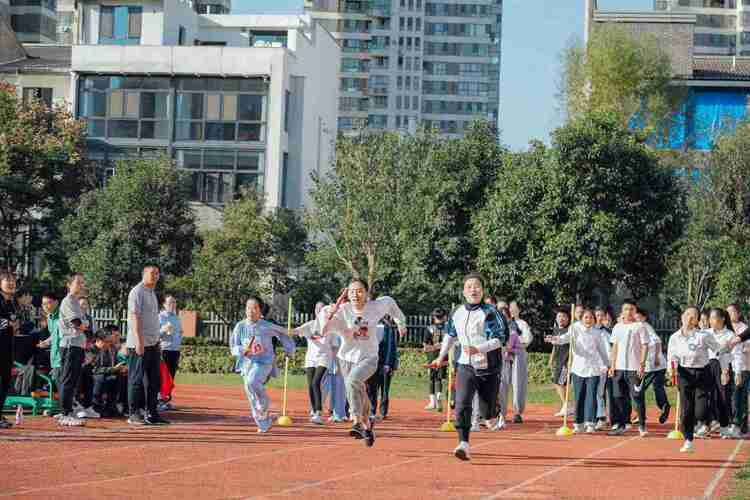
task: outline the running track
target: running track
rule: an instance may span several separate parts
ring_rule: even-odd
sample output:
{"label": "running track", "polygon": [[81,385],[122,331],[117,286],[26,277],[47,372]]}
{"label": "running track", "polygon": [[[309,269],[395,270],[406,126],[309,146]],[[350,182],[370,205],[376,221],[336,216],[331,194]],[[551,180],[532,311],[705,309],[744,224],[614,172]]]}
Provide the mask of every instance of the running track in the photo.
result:
{"label": "running track", "polygon": [[[267,435],[256,434],[246,415],[245,397],[240,387],[180,386],[177,400],[182,410],[171,414],[173,426],[154,428],[129,428],[122,420],[96,421],[86,428],[60,430],[47,418],[28,418],[22,428],[0,432],[0,498],[124,498],[233,499],[288,498],[323,499],[411,499],[420,498],[615,499],[718,498],[728,492],[734,472],[749,458],[750,446],[743,441],[697,440],[695,455],[678,454],[680,443],[664,439],[668,426],[651,425],[651,434],[643,440],[633,433],[615,439],[601,435],[560,438],[553,435],[561,420],[550,417],[551,407],[532,406],[525,422],[494,433],[485,431],[472,435],[472,463],[460,463],[449,454],[455,445],[455,433],[439,433],[440,416],[422,410],[423,401],[392,401],[392,418],[376,427],[377,441],[372,450],[348,437],[345,424],[315,426],[306,422],[306,401],[304,392],[293,392],[289,400],[295,427],[274,429]],[[273,392],[273,400],[278,404],[281,394]]]}

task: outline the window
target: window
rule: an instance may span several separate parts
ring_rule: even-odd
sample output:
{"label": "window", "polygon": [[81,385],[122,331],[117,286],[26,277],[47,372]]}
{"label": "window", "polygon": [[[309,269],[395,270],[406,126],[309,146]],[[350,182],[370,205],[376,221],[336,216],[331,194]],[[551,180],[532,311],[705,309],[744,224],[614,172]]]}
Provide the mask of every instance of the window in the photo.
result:
{"label": "window", "polygon": [[52,107],[52,88],[28,87],[24,87],[22,90],[22,99],[24,104],[29,103],[33,98],[42,102],[48,107]]}
{"label": "window", "polygon": [[412,109],[415,110],[415,111],[419,109],[419,100],[418,96],[412,96]]}
{"label": "window", "polygon": [[99,44],[132,45],[140,44],[142,24],[142,7],[118,6],[102,6],[100,11],[99,40]]}
{"label": "window", "polygon": [[410,71],[411,71],[412,67],[412,58],[410,57],[405,57],[405,70]]}
{"label": "window", "polygon": [[252,151],[234,151],[202,149],[177,149],[176,154],[176,161],[178,168],[190,171],[192,179],[192,200],[210,204],[222,204],[239,197],[244,189],[248,188],[262,190],[262,182],[264,171],[264,158],[262,152]]}
{"label": "window", "polygon": [[396,109],[399,110],[402,108],[402,97],[401,95],[397,95],[396,98]]}
{"label": "window", "polygon": [[421,31],[422,22],[421,18],[416,18],[415,23],[415,31],[419,32],[420,31]]}
{"label": "window", "polygon": [[414,26],[412,17],[408,17],[407,24],[407,30],[409,31],[413,31]]}
{"label": "window", "polygon": [[419,77],[415,76],[413,79],[413,89],[416,91],[420,90],[419,89]]}
{"label": "window", "polygon": [[419,38],[415,38],[414,41],[415,50],[421,50],[421,39]]}
{"label": "window", "polygon": [[399,20],[399,29],[402,31],[406,30],[405,29],[405,22],[406,22],[404,17],[400,17]]}
{"label": "window", "polygon": [[402,90],[403,86],[403,80],[402,76],[397,76],[397,88],[398,90]]}
{"label": "window", "polygon": [[407,37],[406,44],[407,51],[408,50],[412,50],[412,37]]}
{"label": "window", "polygon": [[414,10],[414,0],[408,0],[408,6],[409,10]]}

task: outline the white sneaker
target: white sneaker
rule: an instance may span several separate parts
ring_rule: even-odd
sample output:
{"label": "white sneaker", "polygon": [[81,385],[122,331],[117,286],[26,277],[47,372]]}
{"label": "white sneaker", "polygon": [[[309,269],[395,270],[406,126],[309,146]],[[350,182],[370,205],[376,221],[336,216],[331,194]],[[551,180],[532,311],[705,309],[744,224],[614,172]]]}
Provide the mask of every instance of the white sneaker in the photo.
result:
{"label": "white sneaker", "polygon": [[595,430],[597,431],[601,431],[605,429],[606,427],[606,421],[604,420],[599,420],[595,425]]}
{"label": "white sneaker", "polygon": [[584,430],[583,424],[574,423],[573,432],[575,434],[579,434],[583,432]]}
{"label": "white sneaker", "polygon": [[740,429],[737,425],[732,425],[729,430],[727,439],[741,439],[742,435]]}
{"label": "white sneaker", "polygon": [[592,434],[596,432],[596,428],[594,423],[589,422],[584,425],[585,429],[585,433],[590,434]]}
{"label": "white sneaker", "polygon": [[694,449],[693,442],[691,441],[686,440],[680,450],[681,453],[693,453]]}
{"label": "white sneaker", "polygon": [[80,427],[85,426],[85,420],[73,416],[69,416],[60,420],[60,425],[67,426],[76,427]]}
{"label": "white sneaker", "polygon": [[462,441],[454,450],[454,456],[460,460],[466,461],[470,461],[470,450],[469,443]]}
{"label": "white sneaker", "polygon": [[485,426],[488,430],[492,431],[496,430],[497,424],[497,420],[488,419],[483,422]]}
{"label": "white sneaker", "polygon": [[619,431],[620,427],[620,425],[618,424],[613,424],[610,430],[613,431]]}
{"label": "white sneaker", "polygon": [[567,410],[566,406],[563,405],[559,411],[552,416],[561,417],[566,415]]}
{"label": "white sneaker", "polygon": [[648,434],[648,432],[645,427],[639,427],[639,434],[642,438],[647,436]]}
{"label": "white sneaker", "polygon": [[434,410],[436,409],[436,405],[432,402],[431,402],[423,408],[426,410]]}
{"label": "white sneaker", "polygon": [[710,433],[709,432],[708,428],[705,424],[700,426],[696,429],[694,433],[695,437],[699,438],[704,439],[708,438]]}
{"label": "white sneaker", "polygon": [[470,430],[472,432],[479,432],[481,429],[479,422],[473,422],[471,427]]}
{"label": "white sneaker", "polygon": [[717,421],[713,421],[711,424],[710,428],[711,432],[716,432],[716,431],[721,429],[721,424]]}
{"label": "white sneaker", "polygon": [[624,428],[625,432],[626,431],[630,430],[632,426],[630,424],[626,424]]}
{"label": "white sneaker", "polygon": [[101,415],[96,411],[95,411],[93,407],[89,407],[84,410],[86,414],[86,418],[90,418],[97,419],[101,418]]}
{"label": "white sneaker", "polygon": [[316,413],[317,414],[312,414],[314,415],[310,417],[310,422],[319,425],[323,425],[323,421],[320,415]]}

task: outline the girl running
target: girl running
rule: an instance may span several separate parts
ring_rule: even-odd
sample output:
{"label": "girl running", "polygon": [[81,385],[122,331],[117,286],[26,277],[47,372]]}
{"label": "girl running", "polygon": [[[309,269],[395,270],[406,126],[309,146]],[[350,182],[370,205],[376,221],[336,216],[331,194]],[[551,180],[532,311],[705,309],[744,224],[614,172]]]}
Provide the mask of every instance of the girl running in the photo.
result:
{"label": "girl running", "polygon": [[480,410],[485,420],[490,420],[496,417],[496,408],[499,386],[499,377],[502,366],[501,349],[506,340],[508,332],[508,325],[505,319],[494,306],[483,304],[483,284],[481,276],[475,273],[465,276],[463,293],[466,301],[464,305],[453,312],[438,358],[431,363],[431,368],[437,368],[441,366],[453,344],[457,341],[461,344],[462,349],[458,364],[456,386],[456,409],[457,419],[456,428],[458,433],[459,443],[453,453],[459,460],[470,460],[469,440],[472,416],[472,402],[475,392],[479,394]]}
{"label": "girl running", "polygon": [[[441,343],[446,331],[448,318],[448,314],[443,308],[437,308],[432,313],[432,325],[426,329],[423,339],[423,351],[426,355],[428,364],[435,360],[439,354]],[[429,401],[425,409],[432,410],[442,411],[442,406],[441,402],[443,387],[443,381],[447,376],[447,367],[436,368],[438,369],[429,368]]]}
{"label": "girl running", "polygon": [[366,388],[366,381],[377,371],[379,354],[379,341],[376,331],[377,325],[387,314],[396,322],[401,336],[406,333],[405,316],[393,299],[386,296],[373,300],[369,300],[369,292],[367,284],[357,278],[350,282],[349,287],[343,290],[335,305],[323,309],[320,316],[321,330],[323,337],[333,333],[341,337],[342,343],[338,353],[339,362],[345,381],[347,395],[353,420],[350,436],[365,441],[366,446],[370,447],[374,445],[375,437],[373,430],[373,422],[369,420],[370,404]]}
{"label": "girl running", "polygon": [[[732,375],[732,354],[726,351],[721,352],[717,349],[712,349],[710,353],[709,370],[711,378],[711,388],[709,396],[709,400],[712,416],[718,420],[720,428],[720,436],[725,439],[729,437],[729,425],[732,414],[732,397],[734,382]],[[731,328],[731,324],[727,312],[719,308],[715,308],[710,311],[709,318],[710,332],[719,344],[725,344],[731,341],[735,335]],[[710,434],[710,428],[706,425],[702,425],[696,433],[697,437],[704,438]]]}
{"label": "girl running", "polygon": [[[553,416],[563,416],[567,413],[572,415],[572,408],[567,408],[565,400],[565,390],[567,383],[568,349],[562,348],[554,345],[548,361],[548,365],[552,371],[552,381],[561,403],[561,409]],[[557,313],[555,323],[553,327],[553,336],[560,336],[566,333],[570,326],[570,313],[564,309],[560,309]]]}
{"label": "girl running", "polygon": [[252,416],[256,423],[259,433],[265,433],[270,430],[273,420],[268,414],[269,400],[266,390],[265,385],[274,367],[275,356],[272,338],[277,337],[281,342],[288,357],[294,353],[295,348],[293,340],[287,335],[286,329],[262,319],[262,300],[254,296],[246,301],[246,319],[237,323],[231,336],[229,345],[231,354],[237,358],[239,370],[243,378],[245,391],[249,401]]}

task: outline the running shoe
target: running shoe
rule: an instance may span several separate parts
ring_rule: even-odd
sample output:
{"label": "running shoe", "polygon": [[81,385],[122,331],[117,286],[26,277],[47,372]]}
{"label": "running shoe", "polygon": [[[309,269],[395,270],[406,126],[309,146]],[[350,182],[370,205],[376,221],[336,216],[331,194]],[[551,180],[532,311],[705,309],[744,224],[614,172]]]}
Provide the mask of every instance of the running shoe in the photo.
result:
{"label": "running shoe", "polygon": [[522,416],[518,414],[515,414],[513,418],[513,423],[516,424],[522,424],[523,422]]}
{"label": "running shoe", "polygon": [[590,422],[589,423],[585,423],[584,427],[585,433],[590,434],[594,434],[596,431],[595,424]]}
{"label": "running shoe", "polygon": [[618,426],[617,428],[613,428],[608,434],[608,436],[620,436],[625,434],[626,430],[623,428]]}
{"label": "running shoe", "polygon": [[717,421],[713,421],[710,427],[711,432],[715,432],[721,429],[721,424]]}
{"label": "running shoe", "polygon": [[584,432],[584,428],[583,424],[574,423],[573,432],[575,434],[579,434]]}
{"label": "running shoe", "polygon": [[127,422],[129,425],[140,426],[145,425],[145,422],[143,416],[139,413],[141,412],[137,412],[133,414],[131,414],[128,418]]}
{"label": "running shoe", "polygon": [[361,424],[356,424],[351,427],[351,428],[349,432],[350,437],[352,437],[359,440],[360,439],[365,439],[366,437],[366,432],[364,428]]}
{"label": "running shoe", "polygon": [[647,436],[648,434],[648,432],[645,427],[639,427],[639,434],[642,438]]}
{"label": "running shoe", "polygon": [[693,453],[694,451],[693,441],[688,441],[686,440],[680,450],[681,453]]}
{"label": "running shoe", "polygon": [[172,423],[162,417],[157,413],[153,414],[147,415],[144,419],[144,423],[148,425],[159,426],[168,425]]}
{"label": "running shoe", "polygon": [[319,425],[323,425],[323,421],[320,415],[316,413],[317,414],[313,414],[310,418],[310,422]]}
{"label": "running shoe", "polygon": [[470,454],[470,448],[468,442],[462,441],[454,450],[454,456],[460,460],[464,461],[468,461],[471,459]]}
{"label": "running shoe", "polygon": [[662,410],[662,411],[659,417],[659,423],[662,424],[666,423],[669,417],[671,409],[671,405],[668,403],[666,403]]}
{"label": "running shoe", "polygon": [[474,422],[471,427],[470,430],[472,432],[480,432],[481,428],[479,422]]}
{"label": "running shoe", "polygon": [[705,439],[709,438],[710,434],[708,427],[706,425],[702,425],[698,427],[694,434],[696,438]]}
{"label": "running shoe", "polygon": [[595,425],[595,430],[597,431],[601,431],[605,429],[606,425],[606,420],[599,420]]}
{"label": "running shoe", "polygon": [[94,410],[92,406],[78,411],[75,416],[80,419],[96,419],[101,418],[101,414]]}
{"label": "running shoe", "polygon": [[372,429],[369,429],[365,431],[365,436],[364,440],[365,444],[368,448],[373,446],[375,441],[375,437],[374,433]]}
{"label": "running shoe", "polygon": [[2,417],[0,417],[0,429],[8,429],[12,427],[14,425],[13,424]]}
{"label": "running shoe", "polygon": [[85,420],[78,418],[74,416],[68,416],[57,422],[62,426],[79,427],[85,426]]}

